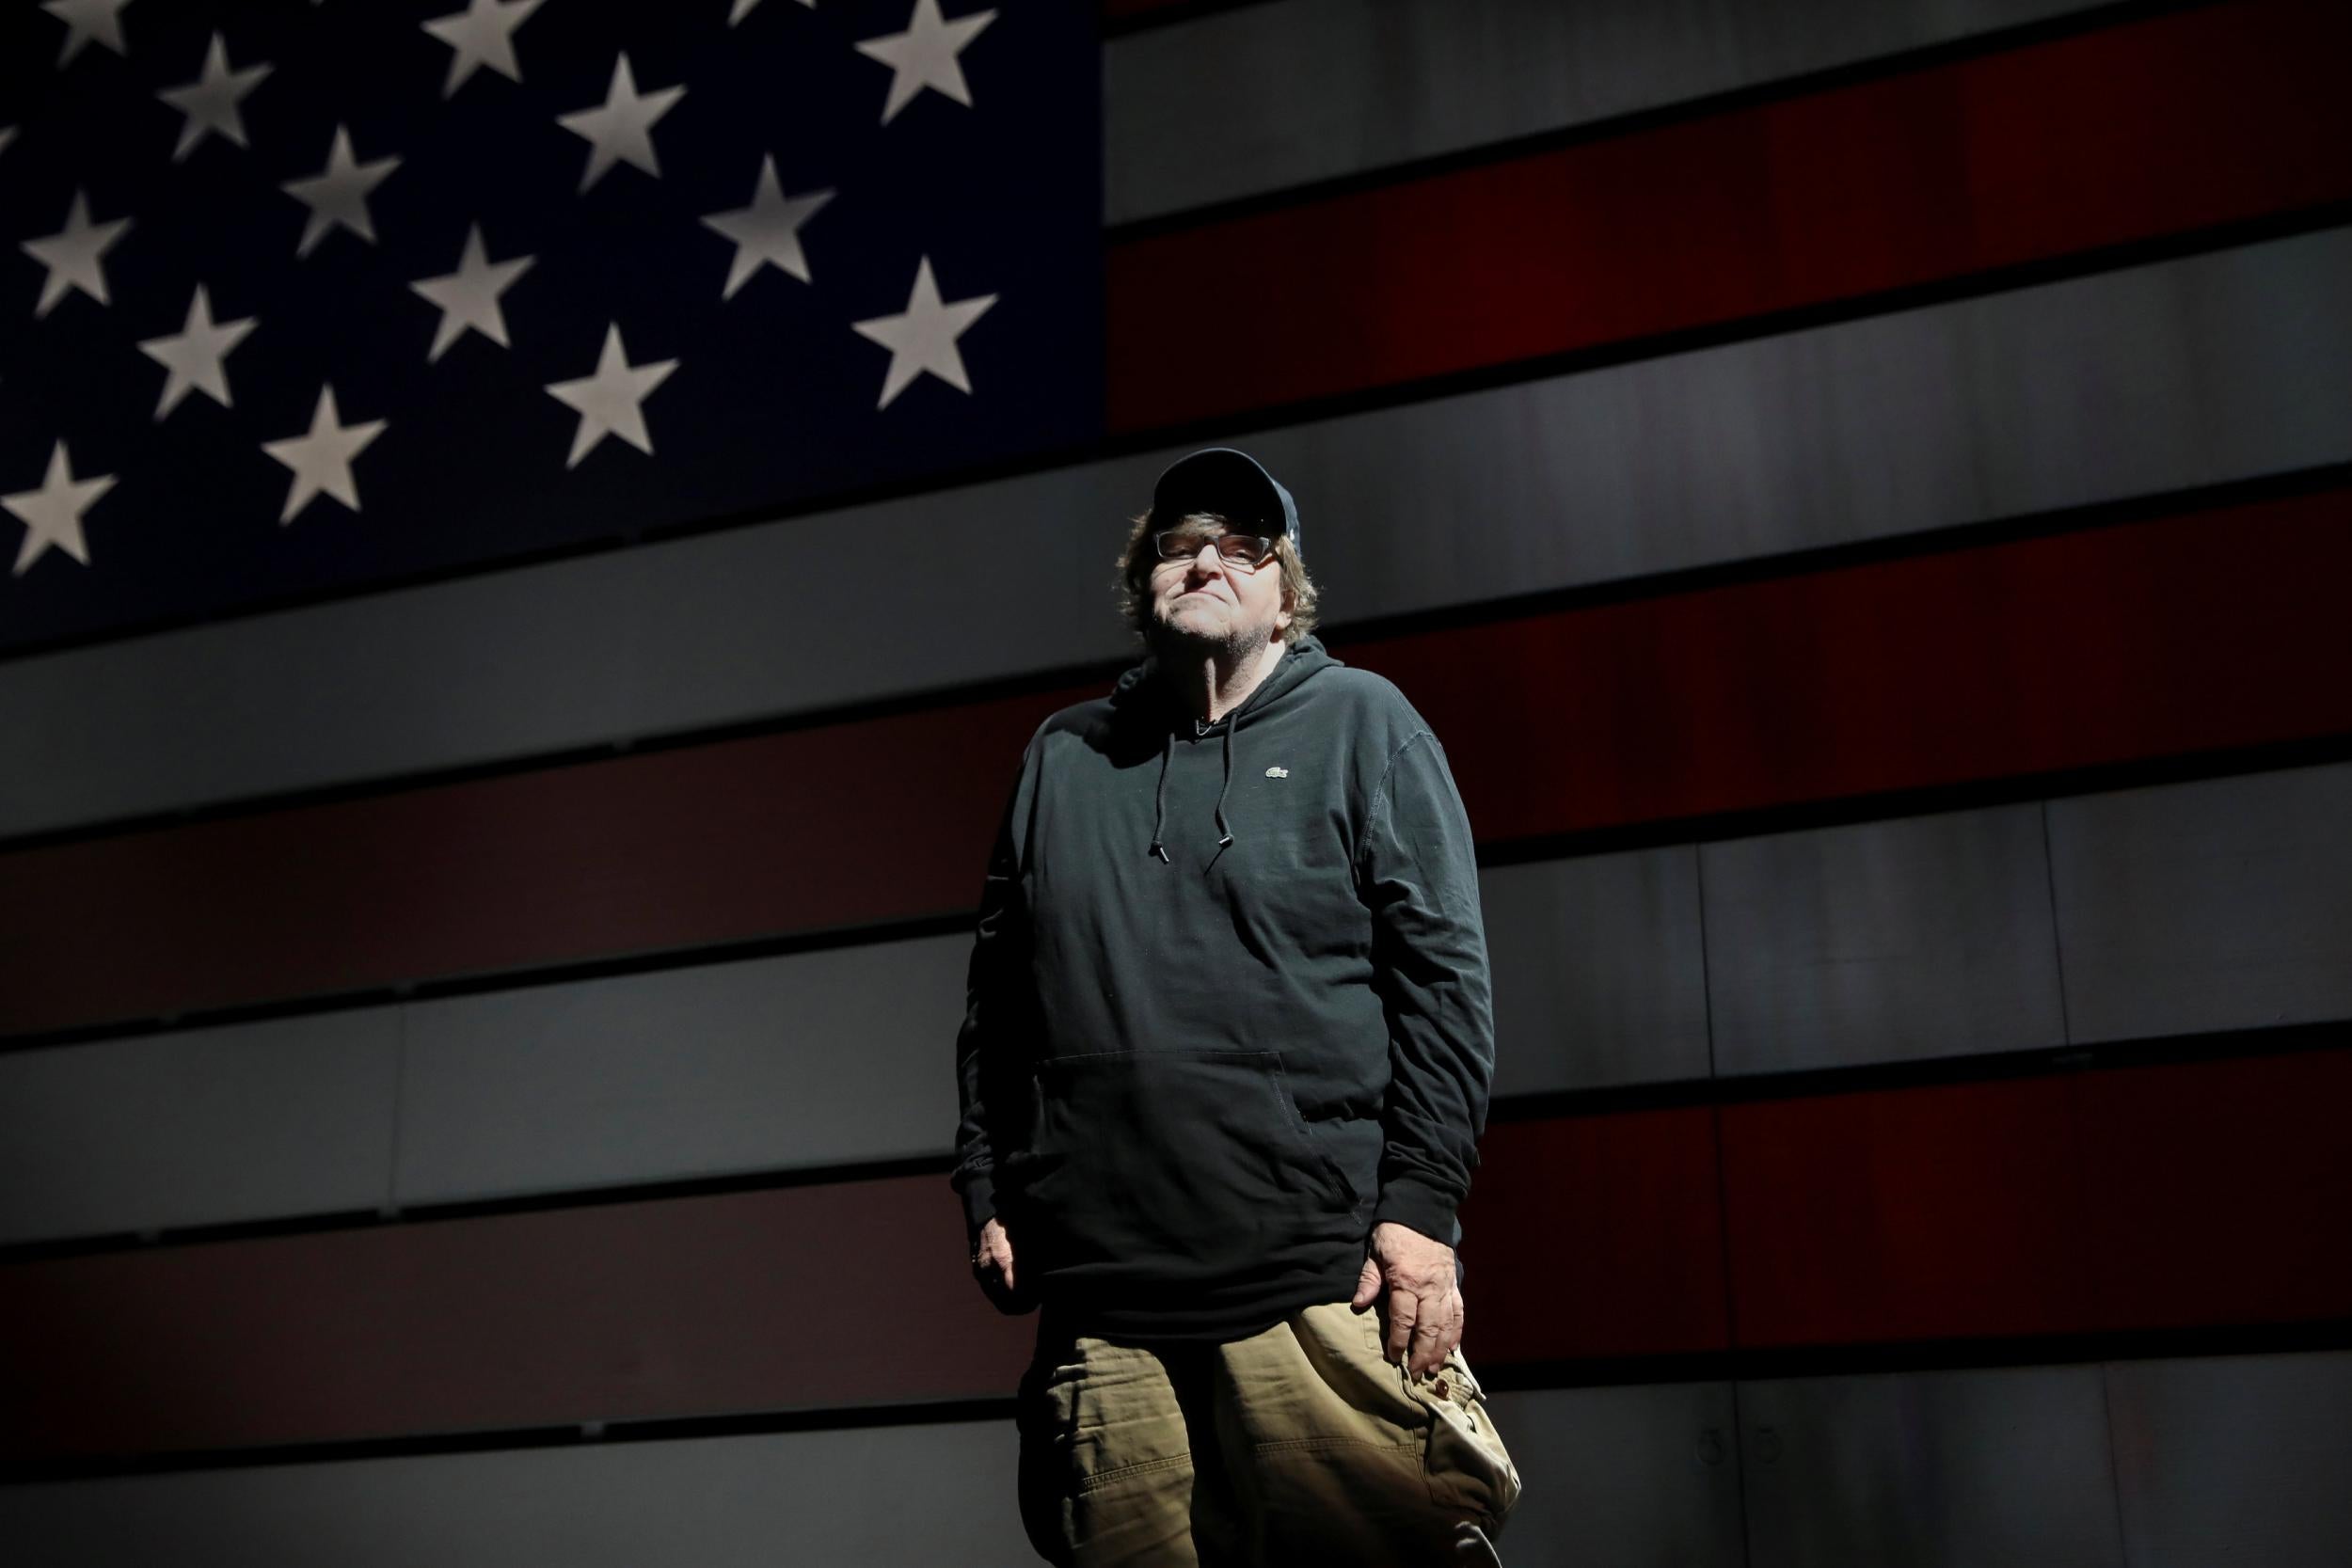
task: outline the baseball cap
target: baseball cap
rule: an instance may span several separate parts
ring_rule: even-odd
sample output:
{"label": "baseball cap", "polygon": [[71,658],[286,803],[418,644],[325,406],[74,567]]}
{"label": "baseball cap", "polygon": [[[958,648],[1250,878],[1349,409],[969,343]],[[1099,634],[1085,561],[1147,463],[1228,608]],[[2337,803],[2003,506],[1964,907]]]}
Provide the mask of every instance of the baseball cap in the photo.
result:
{"label": "baseball cap", "polygon": [[1172,521],[1195,511],[1215,512],[1226,516],[1234,531],[1289,535],[1295,550],[1303,550],[1298,515],[1293,497],[1257,461],[1236,449],[1218,447],[1193,451],[1168,467],[1155,482],[1152,512],[1155,523]]}

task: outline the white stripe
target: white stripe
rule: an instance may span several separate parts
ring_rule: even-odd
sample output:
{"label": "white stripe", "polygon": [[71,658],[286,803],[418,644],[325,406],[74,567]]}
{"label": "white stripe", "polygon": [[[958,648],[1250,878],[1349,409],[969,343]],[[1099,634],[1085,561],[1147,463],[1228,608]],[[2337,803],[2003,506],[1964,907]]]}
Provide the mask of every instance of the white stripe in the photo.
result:
{"label": "white stripe", "polygon": [[[2352,1354],[2328,1352],[1900,1372],[1742,1382],[1697,1382],[1491,1391],[1485,1404],[1526,1486],[1500,1542],[1507,1561],[1695,1564],[1982,1561],[2116,1567],[2203,1568],[2217,1562],[2334,1564],[2352,1557],[2352,1514],[2342,1506],[2339,1430],[2352,1393]],[[595,1540],[598,1561],[687,1561],[720,1568],[786,1560],[835,1563],[1014,1563],[1032,1560],[1015,1505],[1018,1436],[1010,1420],[980,1420],[388,1457],[18,1485],[0,1490],[0,1533],[39,1561],[81,1568],[148,1568],[159,1541],[201,1540],[250,1568],[308,1568],[326,1539],[346,1568],[512,1568],[583,1560],[569,1542]],[[1491,1386],[1473,1307],[1463,1352]],[[1855,1507],[1856,1498],[1933,1498],[1933,1506]]]}
{"label": "white stripe", "polygon": [[[2124,1568],[2101,1367],[2080,1364],[1742,1382],[1739,1386],[1748,1554],[1740,1560],[1759,1568],[1799,1568],[1828,1563],[2004,1564],[2008,1568]],[[1905,1499],[1858,1505],[1854,1499]]]}
{"label": "white stripe", "polygon": [[[698,1568],[760,1568],[778,1563],[894,1568],[898,1565],[1009,1564],[1033,1561],[1015,1501],[1018,1442],[1009,1420],[979,1420],[539,1447],[199,1469],[172,1474],[0,1486],[0,1535],[24,1568],[145,1568],[188,1556],[161,1543],[203,1542],[198,1560],[235,1562],[242,1568],[596,1568],[612,1564],[691,1564]],[[824,1354],[827,1347],[808,1344],[793,1354]]]}
{"label": "white stripe", "polygon": [[[2352,1402],[2352,1354],[2337,1353],[2136,1360],[2111,1364],[2106,1368],[2123,1533],[2133,1568],[2210,1568],[2214,1564],[2335,1565],[2352,1561],[2352,1509],[2344,1506],[2342,1435]],[[2314,1235],[2314,1248],[2331,1244]]]}
{"label": "white stripe", "polygon": [[2067,1042],[2041,806],[2028,803],[1724,842],[1699,847],[1707,917],[1709,1014],[1716,1069],[1726,1075],[2058,1047]]}
{"label": "white stripe", "polygon": [[1709,97],[2091,8],[2094,0],[1776,0],[1767,5],[1727,6],[1717,0],[1578,0],[1568,5],[1519,0],[1283,0],[1238,8],[1112,40],[1104,54],[1105,214],[1112,223],[1155,216]]}
{"label": "white stripe", "polygon": [[2352,767],[2311,768],[2049,802],[2048,827],[2073,1041],[2086,1042],[2352,1019]]}

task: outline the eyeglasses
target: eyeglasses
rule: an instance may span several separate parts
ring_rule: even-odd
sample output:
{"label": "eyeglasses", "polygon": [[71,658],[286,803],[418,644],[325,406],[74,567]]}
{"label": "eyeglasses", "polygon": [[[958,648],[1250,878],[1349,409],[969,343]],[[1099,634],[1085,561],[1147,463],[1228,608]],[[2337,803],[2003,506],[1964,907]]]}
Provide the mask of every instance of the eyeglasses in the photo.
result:
{"label": "eyeglasses", "polygon": [[1204,543],[1214,543],[1221,559],[1227,565],[1248,571],[1261,566],[1275,549],[1275,539],[1267,536],[1228,533],[1212,536],[1192,531],[1173,530],[1154,532],[1152,536],[1161,561],[1184,562],[1192,560]]}

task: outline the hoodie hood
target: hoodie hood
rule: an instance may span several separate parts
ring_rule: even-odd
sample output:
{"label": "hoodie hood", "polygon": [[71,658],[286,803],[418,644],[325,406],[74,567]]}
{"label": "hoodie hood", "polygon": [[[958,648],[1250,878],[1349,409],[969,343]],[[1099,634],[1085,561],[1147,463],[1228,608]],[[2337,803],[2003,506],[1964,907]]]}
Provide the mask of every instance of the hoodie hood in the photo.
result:
{"label": "hoodie hood", "polygon": [[1234,840],[1223,809],[1232,780],[1236,732],[1248,722],[1292,701],[1300,687],[1324,670],[1343,667],[1314,634],[1309,633],[1290,644],[1280,661],[1237,707],[1216,721],[1202,721],[1180,705],[1162,675],[1156,650],[1120,675],[1109,697],[1116,721],[1161,734],[1161,765],[1155,794],[1153,829],[1145,852],[1165,863],[1171,863],[1164,844],[1166,780],[1178,732],[1187,729],[1194,739],[1222,730],[1224,772],[1216,810],[1218,847],[1230,846]]}

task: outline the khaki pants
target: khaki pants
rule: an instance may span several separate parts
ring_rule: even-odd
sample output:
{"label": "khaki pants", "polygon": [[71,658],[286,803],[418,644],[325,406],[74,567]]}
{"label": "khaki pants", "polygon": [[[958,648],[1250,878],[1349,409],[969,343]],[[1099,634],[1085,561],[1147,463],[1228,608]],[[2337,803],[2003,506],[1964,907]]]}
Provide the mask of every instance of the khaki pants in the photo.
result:
{"label": "khaki pants", "polygon": [[1020,1508],[1031,1543],[1053,1564],[1139,1568],[1309,1568],[1321,1563],[1407,1567],[1496,1560],[1468,1524],[1494,1537],[1519,1495],[1520,1480],[1458,1348],[1436,1372],[1412,1377],[1381,1354],[1381,1308],[1356,1313],[1341,1302],[1305,1307],[1258,1336],[1233,1341],[1115,1340],[1057,1332],[1045,1323],[1019,1391]]}

